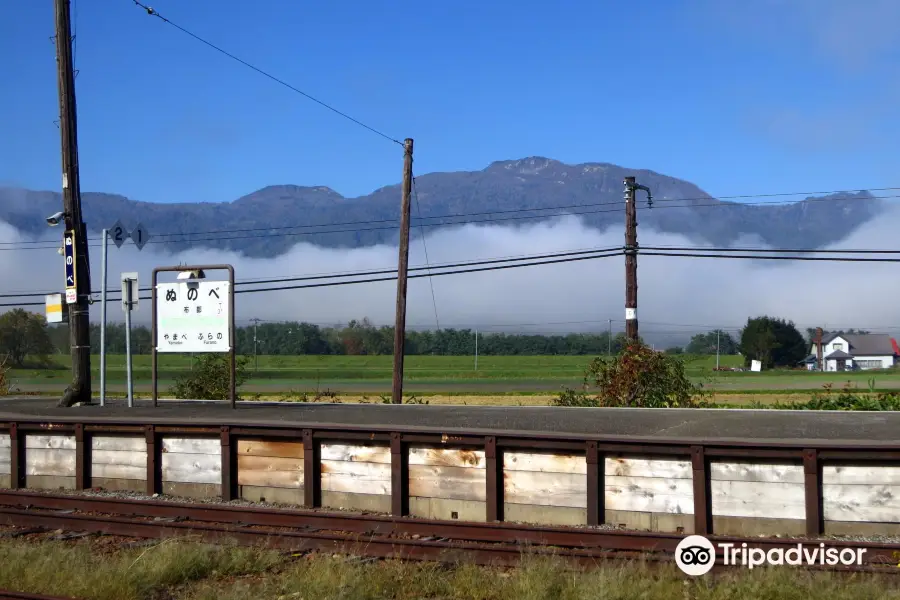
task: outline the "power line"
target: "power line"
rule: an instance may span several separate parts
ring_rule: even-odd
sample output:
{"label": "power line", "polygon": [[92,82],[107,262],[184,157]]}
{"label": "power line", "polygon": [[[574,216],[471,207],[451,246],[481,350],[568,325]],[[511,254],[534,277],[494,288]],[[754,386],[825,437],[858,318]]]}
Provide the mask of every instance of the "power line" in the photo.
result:
{"label": "power line", "polygon": [[[586,256],[571,256],[549,260],[542,260],[538,262],[526,262],[518,264],[497,264],[490,266],[475,266],[497,261],[485,261],[481,263],[467,263],[472,267],[463,269],[459,269],[437,273],[420,273],[409,275],[408,279],[416,278],[491,271],[525,267],[589,260],[619,256],[621,252],[598,253],[596,250],[593,254]],[[235,294],[268,292],[327,287],[390,281],[396,280],[396,273],[392,276],[345,281],[314,283],[263,288],[235,290]],[[14,303],[0,304],[0,307],[18,306],[30,306],[45,305],[39,301],[30,303]],[[148,296],[138,298],[144,300],[152,299]],[[110,298],[109,301],[116,301],[116,298]],[[562,256],[560,253],[555,256]]]}
{"label": "power line", "polygon": [[[354,233],[395,229],[399,221],[395,219],[378,219],[289,226],[213,230],[201,232],[155,234],[155,237],[174,237],[179,236],[184,239],[150,240],[147,244],[182,244],[206,241],[222,241],[289,236],[304,236],[340,233]],[[584,204],[512,209],[426,216],[419,216],[418,220],[452,219],[544,211],[574,211],[552,214],[543,214],[462,220],[453,222],[419,223],[420,228],[539,219],[623,212],[621,201]],[[709,204],[657,205],[652,209],[640,207],[642,211],[672,208],[736,208],[766,205],[781,205],[796,204],[796,201],[769,201],[734,203],[716,202]],[[355,225],[374,225],[381,223],[387,224],[382,226],[313,231],[287,231],[322,227],[343,227]],[[8,245],[43,244],[56,241],[48,239],[13,242],[0,242],[0,246]],[[222,236],[191,238],[186,236],[255,232],[259,233],[255,235]],[[801,202],[829,202],[842,200],[842,198],[807,198]],[[28,248],[0,248],[0,251],[9,250],[55,249],[56,245]],[[878,200],[900,198],[898,194],[871,197]],[[662,199],[671,202],[690,202],[692,198]],[[574,210],[593,207],[613,207],[600,210]],[[766,194],[759,197],[770,197],[778,194]],[[745,195],[732,197],[748,198],[753,196]],[[886,190],[900,188],[882,188]]]}
{"label": "power line", "polygon": [[[433,282],[433,278],[429,277],[429,282],[435,318],[436,327],[440,331],[440,324]],[[421,211],[417,192],[416,179],[414,175],[411,177],[417,215],[421,216]],[[429,264],[428,253],[424,228],[420,228],[420,230],[423,247],[426,266]]]}
{"label": "power line", "polygon": [[318,99],[268,72],[244,60],[164,17],[154,9],[141,3],[137,0],[133,0],[134,4],[146,11],[148,15],[156,17],[189,36],[222,54],[306,98],[365,129],[387,140],[402,146],[402,142],[357,119]]}
{"label": "power line", "polygon": [[[617,251],[619,247],[607,247],[546,253],[503,257],[449,263],[443,263],[427,266],[410,267],[408,271],[417,271],[435,269],[445,269],[492,264],[498,264],[530,260],[535,260],[611,252]],[[345,272],[266,279],[244,280],[236,282],[237,285],[257,285],[288,282],[307,281],[390,274],[398,272],[396,267],[376,270],[354,271]],[[0,298],[21,297],[39,297],[59,292],[29,292],[27,293],[18,293],[0,294]],[[151,291],[150,287],[142,287],[139,291]],[[99,291],[93,291],[92,294],[99,294]]]}
{"label": "power line", "polygon": [[[607,247],[572,251],[556,252],[537,255],[522,255],[515,257],[497,258],[412,267],[408,271],[428,271],[411,277],[426,277],[478,271],[482,269],[433,273],[432,269],[453,269],[527,261],[546,261],[511,265],[503,268],[509,268],[570,261],[546,260],[578,257],[595,258],[621,255],[622,247]],[[711,249],[672,246],[649,247],[663,252],[648,251],[647,247],[639,249],[639,254],[652,256],[695,258],[843,262],[900,262],[900,258],[828,256],[798,256],[744,255],[726,254],[721,250],[745,252],[747,248],[735,249]],[[364,277],[395,274],[397,269],[382,269],[329,274],[240,281],[236,285],[260,285],[357,277]],[[865,253],[898,255],[900,250],[831,250],[830,252],[846,254]],[[57,292],[0,293],[0,298],[40,297]],[[812,253],[821,251],[805,249],[767,249],[763,252],[798,253]],[[395,280],[396,276],[377,279],[368,279],[357,281],[343,281],[327,285],[335,285]],[[236,293],[263,291],[275,291],[279,289],[301,289],[293,285],[282,288],[268,288],[245,290],[236,290]],[[22,306],[43,304],[43,303],[27,304],[0,304],[0,306]],[[151,289],[144,286],[140,291],[145,292]],[[322,287],[321,284],[308,287]],[[100,294],[94,290],[91,294]]]}

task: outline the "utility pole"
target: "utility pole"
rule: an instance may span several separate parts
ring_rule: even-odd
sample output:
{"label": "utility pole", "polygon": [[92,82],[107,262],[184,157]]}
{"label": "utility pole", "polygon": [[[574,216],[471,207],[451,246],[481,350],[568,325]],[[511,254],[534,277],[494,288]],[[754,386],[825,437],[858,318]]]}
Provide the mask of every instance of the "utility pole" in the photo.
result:
{"label": "utility pole", "polygon": [[475,339],[475,350],[474,365],[474,369],[477,373],[478,367],[478,331],[476,327],[474,331]]}
{"label": "utility pole", "polygon": [[625,185],[625,198],[626,208],[625,213],[626,223],[625,240],[626,284],[626,299],[625,303],[626,311],[626,336],[629,341],[638,341],[637,296],[638,287],[637,282],[637,254],[638,250],[637,237],[637,224],[635,198],[635,191],[639,189],[647,192],[649,202],[652,207],[652,197],[649,189],[645,186],[635,183],[635,177],[626,177],[624,181]]}
{"label": "utility pole", "polygon": [[406,304],[407,296],[410,218],[410,199],[412,184],[413,139],[407,137],[404,142],[404,159],[401,204],[399,249],[396,306],[393,359],[392,404],[402,404],[405,339]]}
{"label": "utility pole", "polygon": [[716,361],[716,371],[718,371],[720,366],[720,330],[716,329],[717,336],[717,340]]}
{"label": "utility pole", "polygon": [[89,260],[86,228],[82,218],[77,141],[77,129],[75,88],[72,50],[70,0],[55,0],[55,36],[57,55],[58,88],[60,112],[59,127],[61,133],[63,206],[66,230],[72,232],[75,251],[76,301],[69,309],[69,329],[72,364],[72,382],[64,393],[59,405],[67,407],[82,402],[88,403],[92,400],[90,357],[89,297],[91,289]]}
{"label": "utility pole", "polygon": [[258,318],[254,318],[249,320],[254,323],[254,350],[255,370],[257,373],[259,369],[258,360],[258,324],[261,320]]}
{"label": "utility pole", "polygon": [[611,324],[612,320],[608,318],[608,350],[607,355],[611,357]]}

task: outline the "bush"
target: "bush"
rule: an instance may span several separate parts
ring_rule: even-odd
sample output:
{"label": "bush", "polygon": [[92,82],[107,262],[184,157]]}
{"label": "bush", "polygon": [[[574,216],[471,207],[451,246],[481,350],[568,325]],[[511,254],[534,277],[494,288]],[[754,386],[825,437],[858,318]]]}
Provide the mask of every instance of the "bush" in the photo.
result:
{"label": "bush", "polygon": [[[794,403],[777,403],[767,408],[802,410],[872,411],[900,411],[900,394],[895,392],[864,395],[854,393],[847,384],[838,394],[834,392],[831,384],[825,384],[823,392],[814,394],[808,402]],[[874,388],[874,379],[869,383],[870,393]]]}
{"label": "bush", "polygon": [[[172,395],[179,399],[216,400],[230,400],[229,382],[230,378],[229,354],[215,353],[194,356],[195,363],[192,371],[176,378],[175,383],[171,390]],[[248,359],[241,357],[236,360],[235,368],[236,372],[236,387],[243,385],[249,378],[247,370]]]}
{"label": "bush", "polygon": [[[672,355],[656,351],[639,342],[631,342],[613,359],[598,357],[591,362],[585,374],[583,390],[578,391],[566,388],[553,402],[555,406],[578,407],[626,407],[681,408],[707,406],[703,399],[704,393],[701,387],[693,385],[685,373],[683,361]],[[588,394],[591,387],[596,389],[595,395]]]}
{"label": "bush", "polygon": [[9,367],[6,366],[9,360],[9,355],[4,355],[0,360],[0,396],[7,396],[10,392]]}

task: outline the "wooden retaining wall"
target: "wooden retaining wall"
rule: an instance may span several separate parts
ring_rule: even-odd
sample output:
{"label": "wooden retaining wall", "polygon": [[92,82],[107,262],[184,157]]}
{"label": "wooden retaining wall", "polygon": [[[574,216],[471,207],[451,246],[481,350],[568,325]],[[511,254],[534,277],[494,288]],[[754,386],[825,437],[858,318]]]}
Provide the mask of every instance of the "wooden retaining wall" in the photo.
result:
{"label": "wooden retaining wall", "polygon": [[161,447],[161,472],[162,494],[195,498],[215,497],[221,495],[222,471],[222,452],[219,438],[205,438],[173,437],[163,436]]}
{"label": "wooden retaining wall", "polygon": [[76,465],[76,440],[74,435],[53,434],[49,435],[37,434],[26,434],[25,439],[25,486],[34,489],[75,489]]}
{"label": "wooden retaining wall", "polygon": [[143,436],[92,436],[91,440],[89,486],[110,490],[143,492],[146,488],[147,468],[147,445]]}
{"label": "wooden retaining wall", "polygon": [[639,446],[635,444],[541,440],[433,434],[238,428],[71,425],[34,424],[24,431],[15,424],[0,424],[0,488],[129,490],[195,498],[219,498],[453,520],[480,521],[500,520],[552,525],[614,525],[622,528],[668,532],[748,535],[849,534],[900,534],[900,451],[826,450],[783,447],[763,449],[743,448]]}
{"label": "wooden retaining wall", "polygon": [[11,473],[11,466],[10,462],[11,458],[11,435],[4,433],[0,433],[0,488],[7,488],[11,487],[10,477]]}

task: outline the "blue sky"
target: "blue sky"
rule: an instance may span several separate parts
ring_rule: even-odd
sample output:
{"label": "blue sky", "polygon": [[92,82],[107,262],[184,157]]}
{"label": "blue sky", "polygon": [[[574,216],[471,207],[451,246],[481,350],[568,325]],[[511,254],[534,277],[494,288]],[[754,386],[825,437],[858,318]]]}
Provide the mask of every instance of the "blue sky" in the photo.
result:
{"label": "blue sky", "polygon": [[[893,32],[900,19],[900,3],[893,0],[686,0],[582,1],[328,2],[205,0],[159,0],[151,4],[163,16],[396,138],[416,138],[416,173],[481,169],[493,161],[541,155],[572,163],[597,161],[650,169],[692,181],[715,195],[900,186],[900,117],[894,108],[900,99],[900,43]],[[228,201],[269,184],[326,185],[354,197],[400,180],[403,150],[219,54],[139,9],[129,0],[75,0],[76,56],[82,190],[111,192],[153,202]],[[0,184],[59,190],[61,174],[51,0],[7,0],[0,5]]]}

